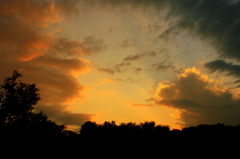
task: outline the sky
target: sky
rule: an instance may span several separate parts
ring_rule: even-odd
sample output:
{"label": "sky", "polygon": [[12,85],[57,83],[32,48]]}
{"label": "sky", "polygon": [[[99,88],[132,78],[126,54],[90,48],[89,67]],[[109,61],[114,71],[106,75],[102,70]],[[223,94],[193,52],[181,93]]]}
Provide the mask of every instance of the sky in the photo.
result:
{"label": "sky", "polygon": [[224,123],[230,125],[240,125],[240,14],[240,1],[236,0],[140,0],[0,0],[0,79],[11,76],[14,70],[19,71],[23,76],[21,80],[27,83],[36,83],[41,99],[34,108],[36,112],[42,111],[51,119],[60,124],[67,124],[70,129],[78,131],[81,125],[87,121],[94,121],[100,123],[107,121],[116,121],[116,123],[154,121],[158,124],[167,125],[172,129],[179,129],[200,124],[209,124]]}

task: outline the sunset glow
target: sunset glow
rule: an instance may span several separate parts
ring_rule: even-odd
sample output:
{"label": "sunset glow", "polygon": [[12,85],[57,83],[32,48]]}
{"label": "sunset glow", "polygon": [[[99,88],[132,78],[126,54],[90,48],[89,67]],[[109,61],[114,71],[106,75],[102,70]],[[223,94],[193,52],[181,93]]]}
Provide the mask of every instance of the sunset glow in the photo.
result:
{"label": "sunset glow", "polygon": [[[36,107],[36,111],[42,111],[58,123],[69,125],[71,129],[77,130],[83,123],[89,120],[101,123],[105,121],[128,122],[135,122],[154,121],[158,124],[169,125],[171,129],[200,124],[207,124],[224,123],[233,125],[240,124],[240,42],[239,38],[240,28],[239,1],[230,1],[193,0],[182,1],[152,0],[148,1],[140,0],[80,0],[52,1],[44,0],[26,1],[10,0],[0,2],[0,79],[10,76],[13,70],[18,70],[23,76],[22,81],[29,83],[35,83],[40,90],[41,99]],[[216,6],[214,9],[208,6]]]}

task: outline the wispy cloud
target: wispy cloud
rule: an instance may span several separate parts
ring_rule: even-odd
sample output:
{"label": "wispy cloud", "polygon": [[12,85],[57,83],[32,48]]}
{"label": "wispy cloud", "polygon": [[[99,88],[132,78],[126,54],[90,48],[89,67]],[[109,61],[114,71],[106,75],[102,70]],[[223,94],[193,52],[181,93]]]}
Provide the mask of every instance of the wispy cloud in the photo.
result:
{"label": "wispy cloud", "polygon": [[124,62],[111,66],[107,68],[103,68],[99,67],[98,70],[101,72],[110,73],[108,74],[122,73],[129,70],[131,65],[131,63],[127,62]]}
{"label": "wispy cloud", "polygon": [[240,78],[239,80],[237,80],[233,83],[240,83]]}
{"label": "wispy cloud", "polygon": [[142,107],[148,107],[153,105],[151,104],[133,104],[133,106]]}
{"label": "wispy cloud", "polygon": [[54,56],[57,56],[61,58],[71,58],[78,57],[82,55],[91,55],[99,52],[105,49],[106,47],[105,43],[104,43],[103,39],[96,39],[96,38],[92,36],[93,37],[85,37],[83,41],[73,40],[70,39],[65,37],[59,37],[57,38],[53,41],[53,45],[51,46],[52,54],[54,54]]}
{"label": "wispy cloud", "polygon": [[123,41],[118,44],[116,44],[122,48],[124,48],[133,47],[137,45],[137,41],[134,39],[127,39]]}
{"label": "wispy cloud", "polygon": [[123,61],[135,61],[140,59],[146,55],[144,54],[137,54],[133,55],[130,55],[124,58]]}
{"label": "wispy cloud", "polygon": [[175,70],[175,67],[171,61],[166,60],[164,61],[163,61],[159,63],[152,64],[152,66],[156,69],[154,70],[161,71],[167,71],[168,69]]}
{"label": "wispy cloud", "polygon": [[121,81],[123,80],[121,79],[117,78],[119,79],[115,79],[109,78],[111,79],[107,78],[104,79],[98,83],[101,84],[114,83]]}
{"label": "wispy cloud", "polygon": [[[141,59],[145,57],[154,57],[158,55],[159,53],[155,51],[149,51],[151,52],[137,53],[139,54],[130,55],[124,58],[123,61],[127,62],[140,60]],[[160,54],[162,52],[161,50]]]}
{"label": "wispy cloud", "polygon": [[99,84],[105,84],[110,83],[123,82],[132,83],[136,83],[140,81],[138,80],[136,80],[130,77],[125,79],[117,78],[106,78],[100,81]]}

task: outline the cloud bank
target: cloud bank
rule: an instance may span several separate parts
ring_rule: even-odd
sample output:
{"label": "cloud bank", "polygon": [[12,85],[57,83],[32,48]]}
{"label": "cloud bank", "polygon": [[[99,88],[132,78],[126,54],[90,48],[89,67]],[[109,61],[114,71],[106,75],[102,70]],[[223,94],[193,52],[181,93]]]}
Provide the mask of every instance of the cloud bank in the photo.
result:
{"label": "cloud bank", "polygon": [[233,125],[239,124],[240,120],[238,113],[240,113],[240,99],[233,98],[233,94],[230,90],[221,88],[220,85],[206,75],[200,73],[195,67],[186,69],[183,73],[179,75],[177,81],[173,83],[166,81],[160,82],[157,89],[156,93],[155,104],[162,106],[165,106],[177,109],[181,112],[179,119],[185,126],[200,124],[212,124],[218,122],[222,122]]}
{"label": "cloud bank", "polygon": [[103,40],[92,37],[87,37],[82,41],[72,40],[66,37],[60,37],[56,34],[62,29],[57,25],[62,21],[69,18],[78,12],[76,5],[77,1],[50,1],[46,0],[40,1],[28,1],[24,2],[16,0],[10,1],[0,1],[0,55],[1,53],[0,66],[1,70],[0,77],[2,79],[7,76],[10,76],[14,69],[18,69],[18,71],[24,75],[22,81],[28,83],[35,83],[40,90],[41,99],[34,110],[39,111],[41,110],[51,118],[62,124],[79,125],[88,120],[90,120],[93,114],[89,114],[73,113],[68,110],[68,107],[71,107],[71,101],[76,100],[80,101],[84,100],[83,94],[86,89],[86,87],[79,83],[76,75],[90,71],[93,68],[91,62],[83,58],[83,55],[87,55],[96,53],[105,48]]}

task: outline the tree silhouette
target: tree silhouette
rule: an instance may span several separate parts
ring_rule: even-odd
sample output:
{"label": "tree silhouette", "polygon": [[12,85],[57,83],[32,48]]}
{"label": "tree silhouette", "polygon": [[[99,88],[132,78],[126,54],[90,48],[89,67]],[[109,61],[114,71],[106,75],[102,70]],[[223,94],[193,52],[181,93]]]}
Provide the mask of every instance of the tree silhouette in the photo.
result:
{"label": "tree silhouette", "polygon": [[0,121],[1,127],[7,126],[5,125],[7,124],[11,124],[17,121],[21,120],[25,120],[27,117],[32,111],[34,107],[40,99],[40,96],[38,92],[39,90],[36,86],[35,84],[27,84],[18,79],[18,78],[23,76],[22,75],[16,71],[14,71],[12,76],[7,78],[5,78],[4,83],[0,88],[0,117],[1,115]]}
{"label": "tree silhouette", "polygon": [[64,134],[65,125],[58,125],[54,122],[48,119],[48,118],[43,112],[37,113],[33,112],[34,107],[40,99],[39,90],[36,86],[36,84],[28,84],[24,83],[18,78],[23,76],[15,70],[11,77],[5,78],[4,84],[0,86],[0,133],[3,135],[26,135],[30,136],[34,135],[47,136],[60,136]]}
{"label": "tree silhouette", "polygon": [[88,121],[84,123],[81,128],[80,133],[83,135],[91,135],[95,134],[97,126],[99,126],[94,122]]}

